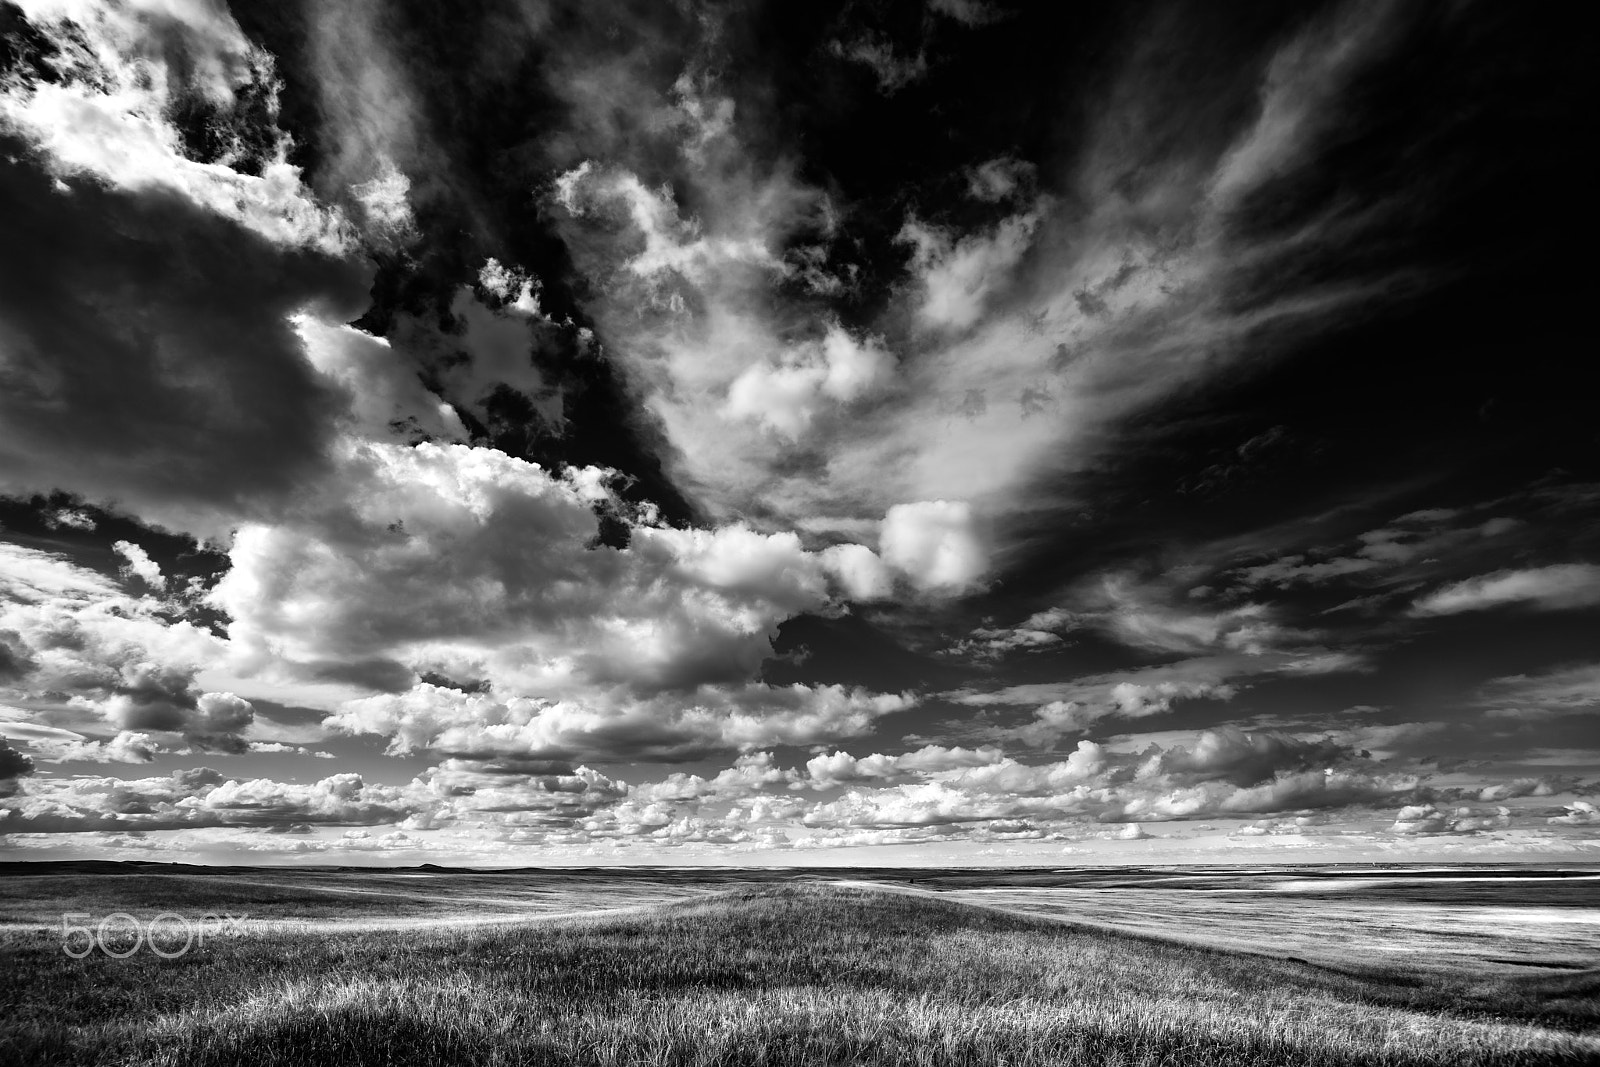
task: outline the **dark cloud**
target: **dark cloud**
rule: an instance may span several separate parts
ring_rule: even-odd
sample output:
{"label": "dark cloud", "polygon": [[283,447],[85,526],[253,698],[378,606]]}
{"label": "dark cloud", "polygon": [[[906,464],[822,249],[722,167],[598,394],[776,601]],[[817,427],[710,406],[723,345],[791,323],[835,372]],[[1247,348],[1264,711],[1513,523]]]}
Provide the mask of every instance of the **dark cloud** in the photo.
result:
{"label": "dark cloud", "polygon": [[21,635],[13,631],[0,631],[0,683],[14,683],[36,668],[36,664],[22,639]]}
{"label": "dark cloud", "polygon": [[1333,766],[1348,760],[1352,754],[1345,747],[1330,740],[1308,740],[1277,733],[1245,733],[1235,728],[1203,732],[1192,747],[1177,745],[1158,753],[1153,767],[1163,774],[1186,776],[1194,780],[1222,779],[1242,787],[1256,784],[1283,772],[1298,772]]}
{"label": "dark cloud", "polygon": [[30,757],[14,748],[4,739],[0,737],[0,796],[8,795],[15,790],[15,779],[33,774],[35,769],[33,761]]}
{"label": "dark cloud", "polygon": [[115,504],[167,524],[220,535],[237,515],[267,513],[325,469],[326,453],[345,399],[310,367],[286,316],[305,309],[339,316],[354,313],[364,284],[360,268],[313,253],[282,248],[167,191],[121,192],[76,177],[63,185],[50,178],[25,146],[9,138],[0,143],[0,243],[0,320],[6,357],[0,372],[0,488],[12,492],[66,490],[98,503]]}

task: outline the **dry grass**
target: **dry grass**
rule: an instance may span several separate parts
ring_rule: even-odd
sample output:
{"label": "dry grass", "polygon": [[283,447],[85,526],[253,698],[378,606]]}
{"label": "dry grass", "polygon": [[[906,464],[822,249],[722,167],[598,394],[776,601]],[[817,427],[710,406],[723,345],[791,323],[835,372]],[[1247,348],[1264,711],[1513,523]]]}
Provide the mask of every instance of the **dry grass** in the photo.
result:
{"label": "dry grass", "polygon": [[1308,964],[1232,954],[1009,915],[936,899],[826,886],[766,886],[657,907],[647,912],[436,932],[258,934],[217,942],[172,962],[142,952],[125,960],[64,957],[56,934],[5,933],[0,1062],[35,1064],[663,1064],[1352,1065],[1576,1064],[1600,1062],[1600,1044],[1587,1022],[1600,982],[1594,971],[1538,980],[1340,973]]}

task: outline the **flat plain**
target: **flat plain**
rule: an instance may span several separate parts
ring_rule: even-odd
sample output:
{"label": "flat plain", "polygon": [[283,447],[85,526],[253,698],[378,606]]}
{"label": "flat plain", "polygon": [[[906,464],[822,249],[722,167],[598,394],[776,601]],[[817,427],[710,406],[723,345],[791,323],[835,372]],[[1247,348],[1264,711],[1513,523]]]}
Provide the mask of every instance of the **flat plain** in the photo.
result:
{"label": "flat plain", "polygon": [[[1600,870],[1592,867],[1273,867],[993,869],[530,869],[505,871],[209,868],[151,864],[0,863],[0,1062],[26,1064],[1141,1064],[1579,1064],[1600,1062]],[[64,924],[92,927],[115,913],[99,946],[76,959],[88,935],[64,936]]]}

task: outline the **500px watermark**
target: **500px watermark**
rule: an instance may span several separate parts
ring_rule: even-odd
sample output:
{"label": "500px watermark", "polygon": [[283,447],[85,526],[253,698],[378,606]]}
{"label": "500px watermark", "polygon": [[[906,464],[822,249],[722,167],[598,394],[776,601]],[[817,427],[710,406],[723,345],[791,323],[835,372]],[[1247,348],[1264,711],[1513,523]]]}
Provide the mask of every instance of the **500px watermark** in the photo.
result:
{"label": "500px watermark", "polygon": [[209,913],[196,919],[168,911],[146,921],[124,911],[103,916],[96,924],[90,913],[64,913],[62,923],[62,945],[65,955],[81,960],[97,948],[104,954],[113,958],[128,958],[144,946],[161,958],[174,959],[203,946],[207,937],[236,936],[242,933],[247,915]]}

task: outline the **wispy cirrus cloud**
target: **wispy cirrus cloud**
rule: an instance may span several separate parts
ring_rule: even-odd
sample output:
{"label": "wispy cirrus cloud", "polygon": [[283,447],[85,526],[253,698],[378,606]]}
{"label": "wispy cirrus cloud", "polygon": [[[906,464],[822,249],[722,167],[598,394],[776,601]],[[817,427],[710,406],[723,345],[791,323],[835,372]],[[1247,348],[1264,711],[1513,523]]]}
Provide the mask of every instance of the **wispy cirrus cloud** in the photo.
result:
{"label": "wispy cirrus cloud", "polygon": [[1478,702],[1509,714],[1531,715],[1572,713],[1600,704],[1600,664],[1580,664],[1554,668],[1534,674],[1520,674],[1492,679],[1480,688]]}
{"label": "wispy cirrus cloud", "polygon": [[[966,501],[1007,540],[1005,517],[1031,506],[1024,489],[1034,476],[1090,463],[1100,437],[1125,416],[1203,370],[1179,355],[1199,345],[1217,353],[1212,369],[1240,348],[1244,334],[1265,323],[1311,321],[1361,292],[1361,284],[1278,294],[1244,307],[1221,298],[1232,260],[1274,255],[1227,221],[1253,191],[1288,179],[1305,161],[1359,70],[1385,56],[1402,23],[1364,9],[1312,25],[1283,50],[1263,75],[1260,113],[1246,130],[1220,130],[1191,156],[1149,158],[1117,135],[1120,107],[1142,108],[1136,96],[1118,97],[1068,184],[1098,208],[1088,215],[1063,210],[1055,193],[1041,192],[991,228],[964,231],[912,215],[900,231],[908,250],[906,295],[873,326],[896,365],[877,396],[863,394],[850,419],[823,420],[808,406],[785,405],[812,414],[752,419],[735,383],[757,376],[799,384],[813,363],[803,352],[834,328],[825,302],[788,299],[785,248],[820,228],[825,251],[834,239],[825,218],[851,208],[801,181],[791,168],[762,161],[743,138],[763,120],[757,104],[738,103],[728,123],[695,144],[706,164],[690,172],[622,146],[561,178],[562,200],[578,210],[565,236],[602,295],[596,307],[615,355],[638,376],[672,446],[674,471],[714,513],[760,514],[771,523],[877,520],[893,506],[931,500]],[[597,216],[575,194],[603,174],[633,190],[628,211]],[[1173,248],[1146,238],[1157,203],[1173,225],[1194,236]],[[691,219],[657,192],[668,175],[697,211]],[[1141,174],[1139,196],[1098,194],[1132,172]],[[1018,186],[1011,172],[992,169],[985,189]],[[717,91],[714,79],[697,84],[702,98]],[[1149,74],[1134,58],[1126,78]]]}
{"label": "wispy cirrus cloud", "polygon": [[1535,610],[1570,610],[1600,605],[1600,565],[1572,563],[1517,570],[1506,570],[1451,584],[1418,599],[1412,607],[1412,614],[1424,616],[1448,615],[1507,606],[1520,606]]}

